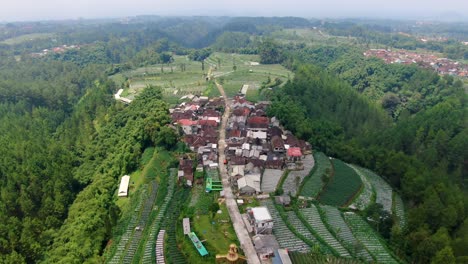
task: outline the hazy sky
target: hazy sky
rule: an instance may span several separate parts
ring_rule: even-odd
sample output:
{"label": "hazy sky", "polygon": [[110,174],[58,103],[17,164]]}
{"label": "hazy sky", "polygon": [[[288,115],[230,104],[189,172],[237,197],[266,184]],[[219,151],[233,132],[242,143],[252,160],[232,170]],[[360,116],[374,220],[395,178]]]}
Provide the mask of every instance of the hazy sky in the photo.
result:
{"label": "hazy sky", "polygon": [[147,0],[0,0],[0,21],[44,20],[48,19],[89,18],[116,17],[142,15],[202,15],[259,16],[291,16],[314,17],[355,17],[359,16],[376,17],[412,17],[417,18],[437,16],[444,13],[446,18],[450,14],[468,17],[468,0],[287,0],[281,1],[273,0]]}

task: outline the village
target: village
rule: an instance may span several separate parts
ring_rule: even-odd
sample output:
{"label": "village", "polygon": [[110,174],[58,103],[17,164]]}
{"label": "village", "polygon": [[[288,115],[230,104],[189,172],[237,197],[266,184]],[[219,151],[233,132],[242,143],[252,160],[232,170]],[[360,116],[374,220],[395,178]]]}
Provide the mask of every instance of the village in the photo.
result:
{"label": "village", "polygon": [[426,68],[435,70],[438,74],[443,75],[450,75],[464,77],[468,77],[468,65],[446,58],[440,58],[433,54],[418,53],[410,51],[404,50],[371,49],[364,52],[364,56],[369,57],[376,57],[384,60],[388,64],[398,63],[403,64],[417,64],[422,66]]}
{"label": "village", "polygon": [[[283,129],[275,117],[271,118],[267,117],[267,108],[270,102],[264,101],[254,103],[247,101],[242,94],[242,91],[230,101],[231,114],[226,122],[225,133],[225,147],[223,165],[227,169],[229,185],[232,189],[237,206],[244,206],[244,201],[253,198],[269,200],[269,194],[274,193],[279,182],[286,172],[290,174],[285,181],[291,181],[285,185],[284,195],[277,191],[276,202],[288,206],[291,202],[289,194],[296,195],[300,183],[310,172],[314,164],[314,159],[312,155],[312,146],[307,142],[298,139],[290,132]],[[225,104],[224,97],[209,98],[202,96],[188,95],[183,98],[185,101],[170,110],[173,125],[178,130],[187,146],[196,154],[196,158],[191,160],[188,156],[180,159],[178,173],[178,182],[187,186],[204,185],[206,192],[220,191],[220,197],[224,197],[225,193],[221,180],[219,169],[218,131],[221,125]],[[278,263],[290,263],[286,249],[281,247],[272,232],[274,219],[266,206],[247,207],[241,214],[242,223],[252,240],[258,258],[264,263],[271,263],[271,258],[275,258]],[[185,219],[184,229],[190,229],[189,220]],[[302,245],[304,250],[308,249],[307,245]]]}

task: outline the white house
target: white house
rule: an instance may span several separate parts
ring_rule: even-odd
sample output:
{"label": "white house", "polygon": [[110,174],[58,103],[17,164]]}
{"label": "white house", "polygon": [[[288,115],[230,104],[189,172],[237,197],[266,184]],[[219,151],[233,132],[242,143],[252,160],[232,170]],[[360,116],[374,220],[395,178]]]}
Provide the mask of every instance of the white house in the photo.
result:
{"label": "white house", "polygon": [[256,235],[259,234],[272,234],[273,224],[273,219],[270,214],[267,208],[265,207],[256,207],[249,209],[248,214],[250,222]]}
{"label": "white house", "polygon": [[122,177],[121,180],[119,189],[118,194],[119,197],[127,197],[128,195],[128,190],[129,186],[130,176],[126,175]]}

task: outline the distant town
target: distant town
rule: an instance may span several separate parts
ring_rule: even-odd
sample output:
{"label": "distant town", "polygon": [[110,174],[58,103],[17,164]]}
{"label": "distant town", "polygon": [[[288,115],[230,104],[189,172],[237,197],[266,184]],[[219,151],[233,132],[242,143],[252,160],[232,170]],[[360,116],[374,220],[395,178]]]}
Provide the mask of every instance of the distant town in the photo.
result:
{"label": "distant town", "polygon": [[430,69],[434,69],[438,73],[442,75],[450,75],[464,77],[468,77],[468,65],[446,58],[440,58],[433,54],[420,53],[404,50],[371,49],[364,52],[364,56],[369,57],[376,57],[384,60],[388,64],[398,63],[403,64],[417,64],[423,67]]}

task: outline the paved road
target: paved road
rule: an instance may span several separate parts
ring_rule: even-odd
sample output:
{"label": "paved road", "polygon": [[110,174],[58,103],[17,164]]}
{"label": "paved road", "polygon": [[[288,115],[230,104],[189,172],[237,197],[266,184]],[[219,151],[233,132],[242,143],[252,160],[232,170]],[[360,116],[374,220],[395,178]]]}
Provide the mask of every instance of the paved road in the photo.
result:
{"label": "paved road", "polygon": [[226,127],[231,110],[230,103],[221,84],[216,83],[219,90],[225,101],[225,111],[222,120],[218,147],[219,153],[219,167],[222,178],[223,188],[225,195],[227,208],[237,236],[249,264],[261,264],[251,239],[245,226],[237,205],[228,179],[228,175],[226,167],[224,163],[225,157],[225,152],[224,152],[226,145],[225,141]]}

